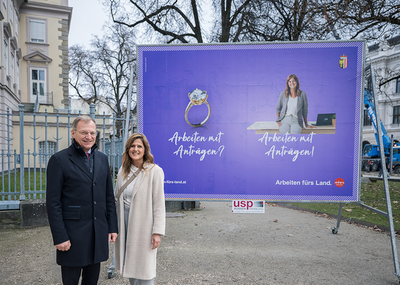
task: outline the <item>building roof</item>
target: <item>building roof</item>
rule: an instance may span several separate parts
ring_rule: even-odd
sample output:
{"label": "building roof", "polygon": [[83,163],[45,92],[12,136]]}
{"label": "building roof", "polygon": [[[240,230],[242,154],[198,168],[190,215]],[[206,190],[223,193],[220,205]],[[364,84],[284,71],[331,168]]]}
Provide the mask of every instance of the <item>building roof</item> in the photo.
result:
{"label": "building roof", "polygon": [[[393,37],[387,40],[387,42],[390,47],[400,44],[400,34],[399,36]],[[378,50],[380,45],[380,42],[379,42],[372,45],[368,46],[368,51],[371,52]]]}

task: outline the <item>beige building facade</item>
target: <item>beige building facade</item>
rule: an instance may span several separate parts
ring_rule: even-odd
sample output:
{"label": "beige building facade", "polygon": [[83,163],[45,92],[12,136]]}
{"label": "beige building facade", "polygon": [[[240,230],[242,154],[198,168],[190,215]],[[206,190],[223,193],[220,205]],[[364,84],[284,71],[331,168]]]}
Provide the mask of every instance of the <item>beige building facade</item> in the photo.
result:
{"label": "beige building facade", "polygon": [[[65,113],[69,106],[68,77],[69,72],[68,55],[68,37],[72,13],[72,8],[68,6],[68,0],[1,0],[0,16],[2,27],[0,34],[2,39],[0,65],[0,127],[0,148],[8,152],[13,151],[20,152],[20,139],[21,135],[19,114],[21,105],[24,106],[24,123],[23,139],[24,145],[21,149],[26,153],[39,152],[40,149],[49,151],[68,147],[68,141],[59,139],[68,137],[67,128],[68,123],[66,117],[52,117],[58,113]],[[14,163],[12,155],[3,156],[4,163],[0,166],[0,171],[8,169],[8,158]],[[27,161],[24,161],[24,167],[28,165]],[[56,134],[57,125],[60,133]],[[44,114],[51,115],[46,119]]]}
{"label": "beige building facade", "polygon": [[21,88],[23,102],[35,103],[36,98],[39,98],[39,103],[50,107],[51,112],[55,109],[68,109],[68,75],[69,71],[68,58],[68,36],[72,12],[72,8],[68,7],[68,0],[43,0],[35,2],[31,1],[22,5],[20,9],[20,33],[21,41],[25,44],[21,45],[22,57],[23,58],[21,66],[23,71],[21,74],[21,81],[25,83]]}

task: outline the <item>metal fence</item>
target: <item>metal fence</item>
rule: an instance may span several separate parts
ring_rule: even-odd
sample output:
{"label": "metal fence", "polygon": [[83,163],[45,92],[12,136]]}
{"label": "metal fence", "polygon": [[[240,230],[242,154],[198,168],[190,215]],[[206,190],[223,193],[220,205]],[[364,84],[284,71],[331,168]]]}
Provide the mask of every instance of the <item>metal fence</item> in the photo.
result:
{"label": "metal fence", "polygon": [[[41,199],[45,199],[47,163],[51,155],[69,146],[71,141],[71,134],[72,122],[75,117],[82,114],[71,114],[69,110],[64,113],[47,113],[47,109],[44,113],[31,112],[25,112],[24,105],[19,105],[19,112],[10,112],[8,108],[6,113],[0,113],[0,132],[1,162],[0,177],[1,181],[0,202],[0,209],[13,209],[19,207],[19,201]],[[100,150],[108,156],[112,177],[115,181],[118,168],[121,164],[123,151],[122,140],[116,133],[116,124],[122,124],[122,134],[125,134],[125,118],[116,118],[115,113],[112,117],[104,114],[95,116],[95,107],[93,103],[90,107],[90,116],[95,120],[99,134],[96,140]],[[133,133],[134,119],[132,114],[130,121],[130,132]]]}

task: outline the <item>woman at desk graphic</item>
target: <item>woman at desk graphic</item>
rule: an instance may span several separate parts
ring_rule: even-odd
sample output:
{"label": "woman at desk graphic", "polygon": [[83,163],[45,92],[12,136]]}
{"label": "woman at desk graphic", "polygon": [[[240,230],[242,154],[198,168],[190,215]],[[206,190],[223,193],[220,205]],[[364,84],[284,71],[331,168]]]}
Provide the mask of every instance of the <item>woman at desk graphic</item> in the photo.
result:
{"label": "woman at desk graphic", "polygon": [[[277,117],[276,121],[279,127],[280,134],[290,133],[291,134],[300,134],[303,127],[310,128],[314,128],[314,126],[309,125],[307,121],[308,109],[308,102],[306,94],[304,91],[300,90],[300,85],[298,77],[294,74],[292,74],[287,77],[285,90],[280,94],[278,104],[276,110]],[[304,124],[302,123],[304,118]]]}

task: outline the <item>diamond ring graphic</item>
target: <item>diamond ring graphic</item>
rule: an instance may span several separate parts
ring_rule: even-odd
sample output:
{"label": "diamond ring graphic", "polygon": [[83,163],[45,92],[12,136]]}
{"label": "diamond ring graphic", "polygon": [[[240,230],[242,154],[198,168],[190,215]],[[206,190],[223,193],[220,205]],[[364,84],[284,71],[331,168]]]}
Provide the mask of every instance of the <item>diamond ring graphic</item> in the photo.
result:
{"label": "diamond ring graphic", "polygon": [[[203,125],[203,124],[207,122],[210,117],[211,113],[211,109],[210,105],[207,101],[208,95],[206,91],[196,88],[196,89],[188,94],[190,101],[186,108],[185,113],[185,119],[188,124],[194,127],[198,127]],[[187,117],[189,111],[193,106],[198,105],[202,105],[203,103],[207,105],[208,109],[208,113],[205,119],[201,122],[196,124],[189,122],[188,118]]]}

